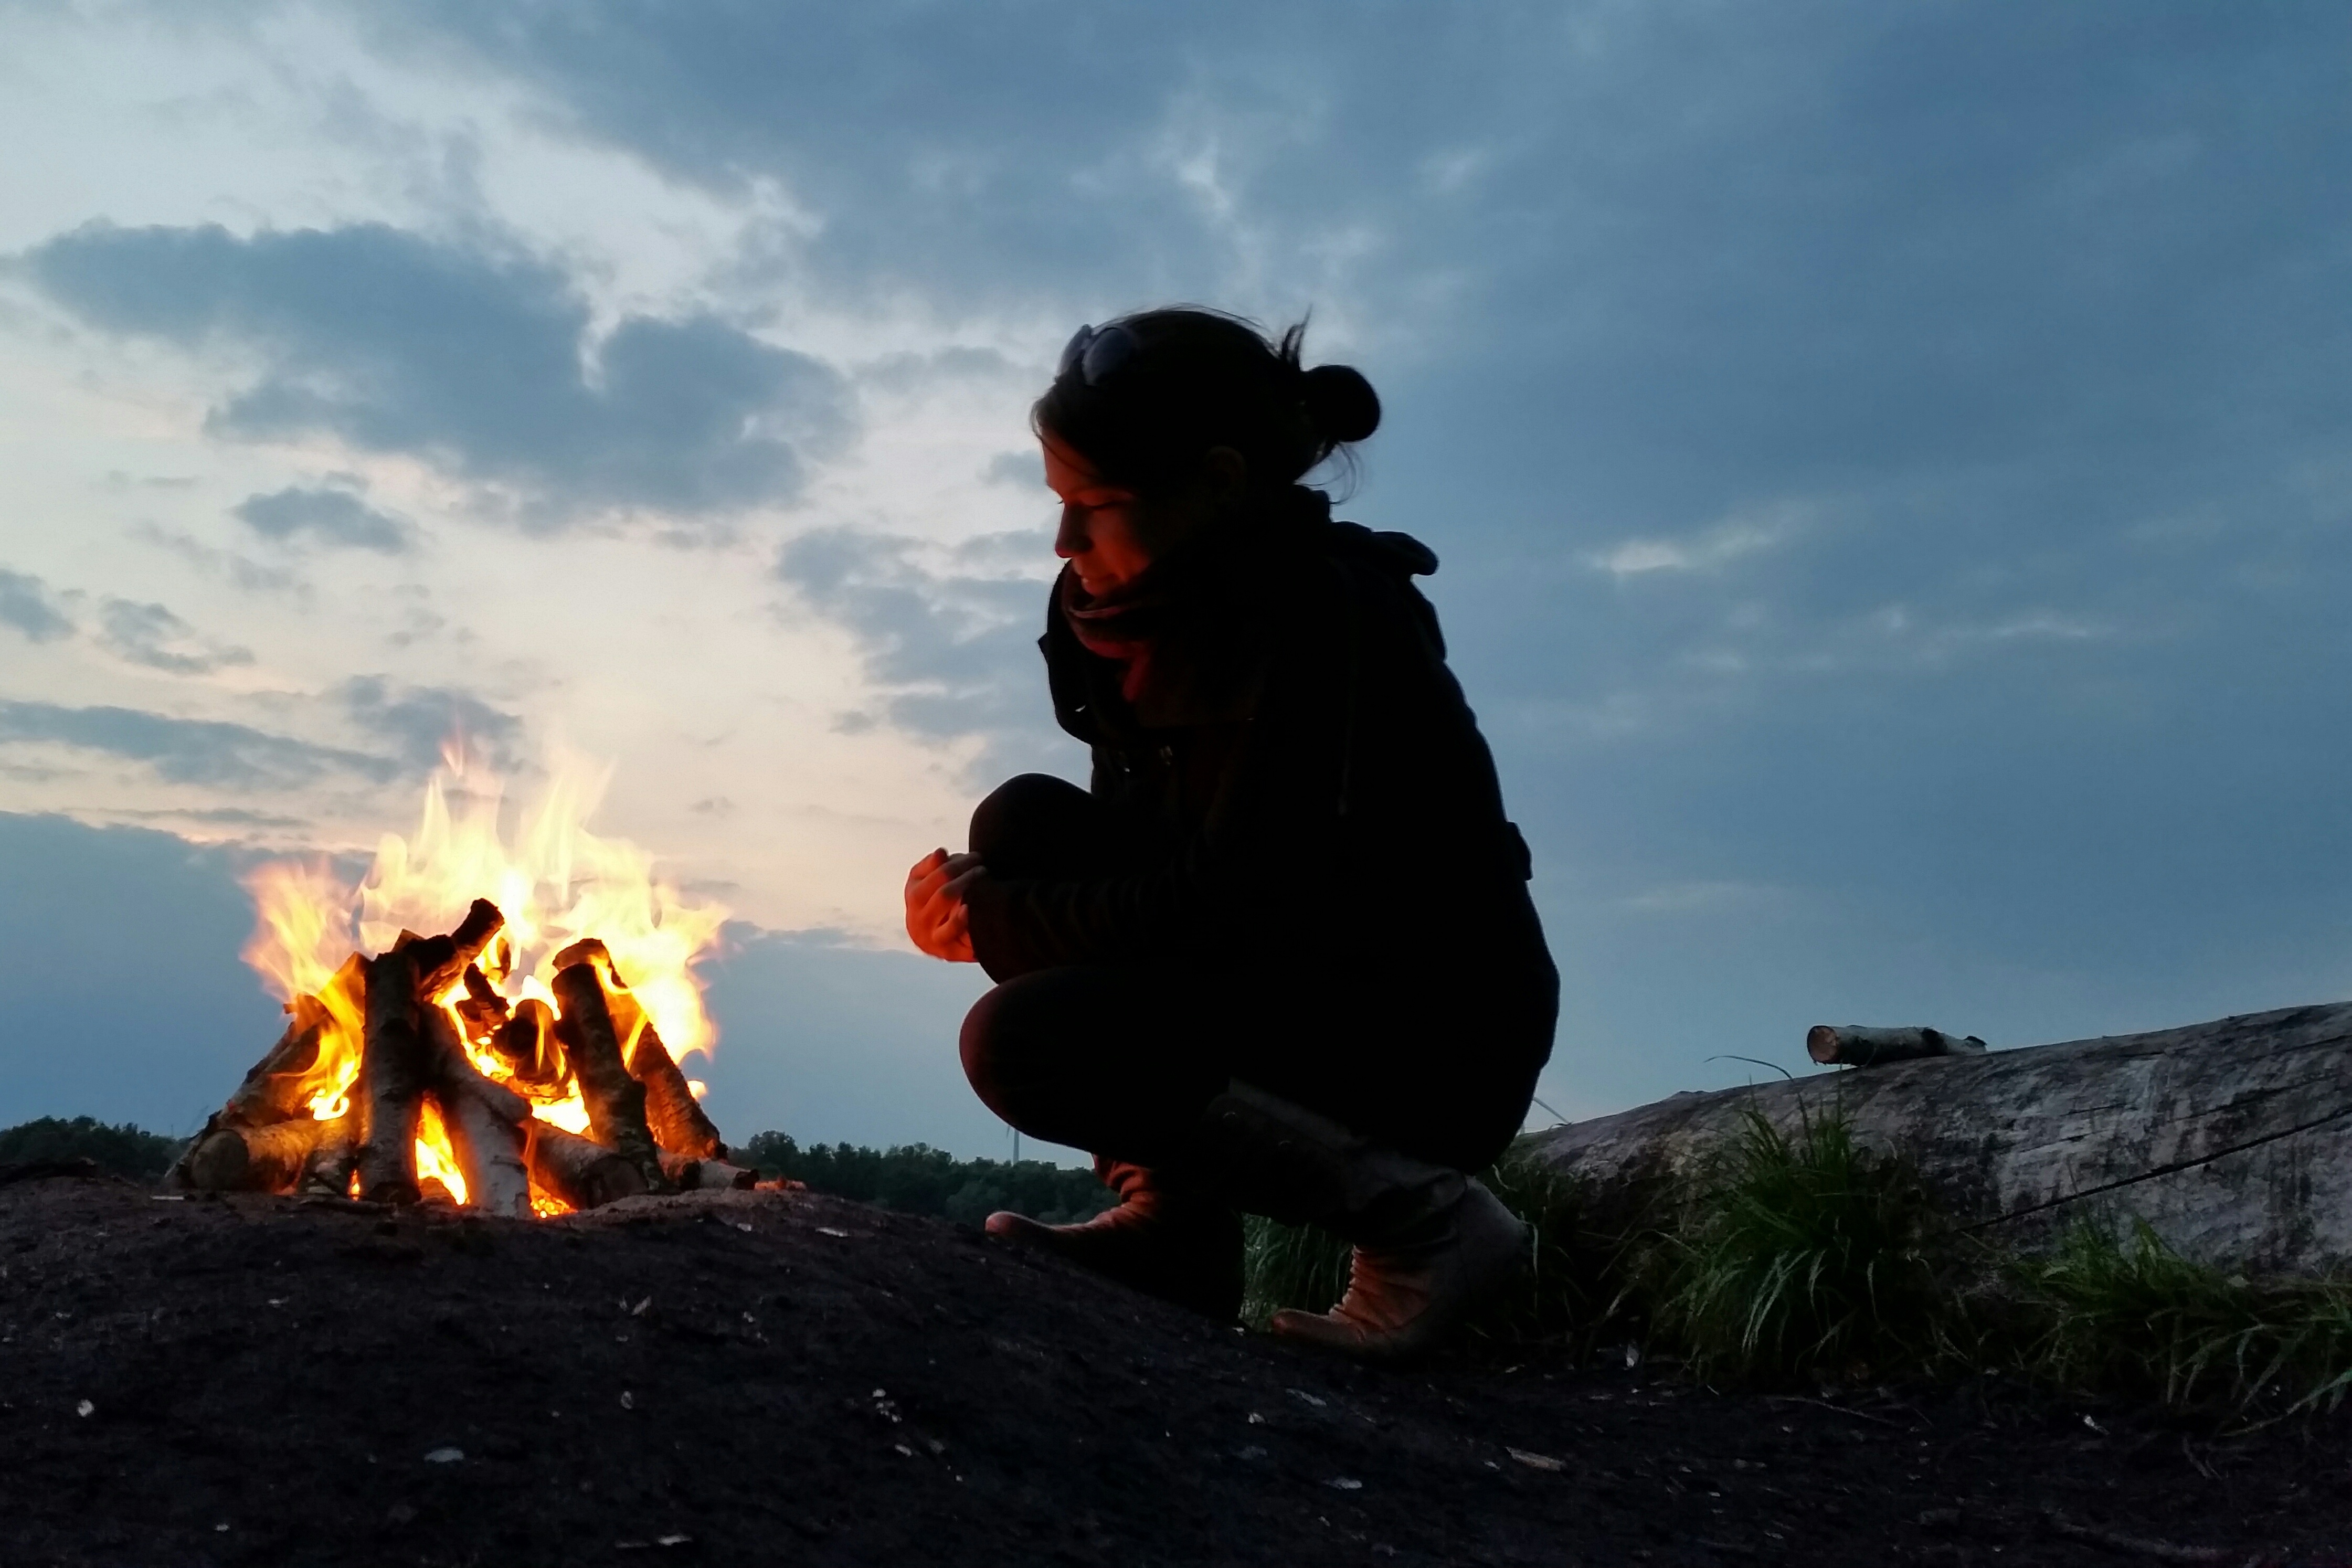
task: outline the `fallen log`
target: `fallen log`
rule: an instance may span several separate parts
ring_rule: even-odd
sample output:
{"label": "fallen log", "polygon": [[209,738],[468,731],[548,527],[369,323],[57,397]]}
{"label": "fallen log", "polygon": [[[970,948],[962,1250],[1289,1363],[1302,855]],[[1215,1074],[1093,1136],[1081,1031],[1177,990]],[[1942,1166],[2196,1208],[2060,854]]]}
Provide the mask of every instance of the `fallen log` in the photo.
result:
{"label": "fallen log", "polygon": [[587,1108],[593,1140],[627,1159],[643,1176],[647,1191],[669,1190],[646,1115],[646,1089],[626,1069],[596,963],[583,960],[557,972],[551,985],[562,1011],[556,1028]]}
{"label": "fallen log", "polygon": [[175,1168],[173,1184],[201,1192],[291,1192],[301,1181],[307,1163],[331,1125],[305,1115],[262,1127],[241,1127],[217,1121],[198,1137]]}
{"label": "fallen log", "polygon": [[406,948],[398,947],[369,962],[361,1070],[353,1089],[362,1126],[356,1163],[360,1197],[374,1202],[414,1203],[419,1200],[415,1149],[425,1079],[425,1049],[420,1026],[415,968]]}
{"label": "fallen log", "polygon": [[525,1125],[525,1158],[531,1183],[574,1209],[589,1209],[649,1190],[638,1167],[611,1149],[533,1119]]}
{"label": "fallen log", "polygon": [[1842,1112],[1861,1145],[1909,1161],[1948,1225],[2032,1250],[2079,1218],[2107,1226],[2145,1219],[2166,1243],[2190,1259],[2251,1271],[2316,1272],[2352,1258],[2352,1002],[2241,1016],[2182,1028],[1881,1066],[1673,1099],[1531,1135],[1523,1151],[1583,1188],[1589,1225],[1608,1232],[1654,1223],[1677,1191],[1737,1136],[1749,1110],[1792,1135],[1804,1117]]}
{"label": "fallen log", "polygon": [[482,1075],[466,1057],[455,1024],[443,1008],[428,1005],[424,1011],[427,1052],[445,1130],[467,1190],[468,1204],[487,1213],[523,1219],[531,1215],[524,1122],[530,1120],[530,1108],[524,1098]]}
{"label": "fallen log", "polygon": [[1955,1036],[1929,1027],[1885,1027],[1815,1025],[1806,1035],[1808,1054],[1816,1064],[1863,1067],[1895,1061],[1941,1056],[1972,1056],[1984,1054],[1988,1048],[1981,1037]]}
{"label": "fallen log", "polygon": [[759,1178],[759,1173],[717,1158],[695,1158],[664,1150],[660,1157],[665,1174],[678,1190],[738,1190],[753,1188]]}

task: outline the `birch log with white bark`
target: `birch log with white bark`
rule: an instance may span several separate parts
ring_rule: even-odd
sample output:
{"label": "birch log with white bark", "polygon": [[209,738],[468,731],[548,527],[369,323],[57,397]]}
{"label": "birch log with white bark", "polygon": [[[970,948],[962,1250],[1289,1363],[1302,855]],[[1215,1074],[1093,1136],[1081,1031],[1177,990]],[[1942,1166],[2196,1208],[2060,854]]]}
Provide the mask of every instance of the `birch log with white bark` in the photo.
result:
{"label": "birch log with white bark", "polygon": [[415,1152],[425,1074],[414,963],[405,951],[397,948],[369,962],[366,972],[366,1005],[361,1068],[352,1100],[362,1118],[358,1153],[359,1197],[379,1202],[413,1203],[419,1197]]}
{"label": "birch log with white bark", "polygon": [[2183,1256],[2242,1269],[2313,1272],[2352,1258],[2352,1002],[2241,1016],[2190,1026],[1976,1055],[1933,1057],[1733,1089],[1691,1094],[1533,1135],[1527,1152],[1586,1187],[1591,1224],[1607,1229],[1655,1218],[1657,1201],[1736,1137],[1748,1107],[1792,1132],[1802,1116],[1841,1107],[1862,1145],[1908,1158],[1951,1225],[2031,1249],[2078,1217],[2113,1226],[2142,1218]]}
{"label": "birch log with white bark", "polygon": [[454,1155],[467,1182],[468,1204],[488,1214],[528,1219],[532,1214],[525,1154],[530,1108],[524,1098],[483,1076],[466,1057],[456,1026],[442,1008],[428,1005],[423,1011],[428,1061]]}

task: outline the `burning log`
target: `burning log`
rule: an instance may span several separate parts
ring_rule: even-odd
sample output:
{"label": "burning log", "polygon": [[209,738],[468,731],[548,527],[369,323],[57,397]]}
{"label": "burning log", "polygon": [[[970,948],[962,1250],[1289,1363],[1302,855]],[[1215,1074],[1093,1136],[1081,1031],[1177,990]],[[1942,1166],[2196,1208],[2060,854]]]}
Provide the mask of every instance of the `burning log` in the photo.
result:
{"label": "burning log", "polygon": [[467,1187],[469,1205],[507,1217],[530,1218],[532,1212],[525,1150],[527,1136],[522,1124],[531,1120],[529,1104],[521,1096],[485,1077],[468,1061],[448,1014],[436,1005],[423,1010],[426,1052],[446,1131]]}
{"label": "burning log", "polygon": [[293,1189],[330,1124],[303,1115],[258,1128],[226,1125],[219,1121],[198,1137],[174,1169],[174,1184],[205,1192],[256,1191],[278,1192]]}
{"label": "burning log", "polygon": [[560,1088],[566,1072],[555,1044],[556,1018],[545,1003],[528,997],[515,1005],[511,1017],[491,1036],[489,1047],[506,1067],[514,1079],[530,1089],[551,1092]]}
{"label": "burning log", "polygon": [[359,1116],[356,1110],[320,1124],[321,1132],[300,1173],[298,1189],[304,1193],[341,1197],[349,1195],[358,1158]]}
{"label": "burning log", "polygon": [[646,1118],[655,1141],[665,1151],[699,1160],[717,1160],[725,1151],[719,1131],[704,1111],[649,1019],[643,1021],[628,1063],[630,1072],[645,1086]]}
{"label": "burning log", "polygon": [[1891,1027],[1818,1025],[1809,1029],[1806,1041],[1809,1057],[1817,1063],[1865,1067],[1888,1062],[1930,1057],[1981,1056],[1988,1050],[1985,1041],[1976,1037],[1957,1037],[1926,1026]]}
{"label": "burning log", "polygon": [[374,1202],[414,1203],[419,1200],[415,1148],[425,1076],[425,1045],[419,1024],[416,967],[409,952],[418,942],[376,956],[367,966],[365,1022],[356,1100],[362,1121],[357,1163],[359,1196]]}
{"label": "burning log", "polygon": [[267,1055],[249,1070],[217,1118],[228,1127],[264,1128],[305,1113],[308,1097],[301,1090],[306,1077],[316,1067],[323,1032],[329,1021],[325,1007],[315,998],[305,994],[289,1005],[290,1018],[282,1036]]}
{"label": "burning log", "polygon": [[447,935],[419,939],[409,944],[417,976],[419,996],[427,1003],[434,1001],[471,965],[504,925],[504,915],[487,900],[476,899],[460,926]]}
{"label": "burning log", "polygon": [[494,987],[478,965],[469,963],[463,972],[462,980],[467,995],[455,1004],[457,1013],[467,1025],[470,1037],[478,1041],[490,1040],[510,1020],[509,1004]]}
{"label": "burning log", "polygon": [[647,1183],[637,1166],[615,1152],[592,1141],[534,1120],[526,1124],[525,1159],[531,1182],[551,1195],[576,1209],[588,1209],[647,1191]]}
{"label": "burning log", "polygon": [[551,984],[562,1012],[557,1027],[587,1108],[593,1141],[626,1158],[641,1174],[648,1191],[668,1191],[646,1114],[646,1089],[628,1073],[596,963],[583,961],[558,971]]}
{"label": "burning log", "polygon": [[605,944],[600,939],[585,938],[568,946],[556,956],[559,966],[593,963],[601,965],[613,984],[614,994],[607,997],[618,1035],[628,1043],[625,1053],[628,1072],[645,1085],[646,1119],[655,1142],[661,1150],[698,1160],[716,1159],[724,1152],[723,1142],[715,1125],[703,1111],[686,1078],[616,968]]}

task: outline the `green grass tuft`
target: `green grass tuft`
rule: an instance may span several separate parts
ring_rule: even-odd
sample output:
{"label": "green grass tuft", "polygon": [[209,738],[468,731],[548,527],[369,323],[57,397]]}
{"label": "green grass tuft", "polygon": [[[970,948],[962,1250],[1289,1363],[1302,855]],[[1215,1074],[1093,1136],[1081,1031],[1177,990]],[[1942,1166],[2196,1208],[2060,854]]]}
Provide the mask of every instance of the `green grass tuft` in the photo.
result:
{"label": "green grass tuft", "polygon": [[2227,1405],[2242,1415],[2264,1407],[2282,1414],[2336,1409],[2352,1391],[2352,1279],[2283,1278],[2255,1280],[2180,1258],[2144,1221],[2133,1221],[2126,1238],[2109,1227],[2085,1222],[2073,1226],[2049,1256],[2013,1261],[2008,1269],[2027,1329],[2017,1352],[2025,1371],[2067,1388],[2120,1390],[2158,1398],[2175,1409]]}
{"label": "green grass tuft", "polygon": [[1774,1379],[1816,1369],[1876,1365],[1916,1353],[1932,1336],[1936,1279],[1923,1238],[1929,1210],[1919,1184],[1903,1163],[1879,1158],[1858,1145],[1843,1115],[1803,1113],[1793,1137],[1749,1107],[1738,1135],[1717,1165],[1703,1176],[1672,1235],[1663,1237],[1648,1266],[1657,1282],[1653,1330],[1704,1374]]}

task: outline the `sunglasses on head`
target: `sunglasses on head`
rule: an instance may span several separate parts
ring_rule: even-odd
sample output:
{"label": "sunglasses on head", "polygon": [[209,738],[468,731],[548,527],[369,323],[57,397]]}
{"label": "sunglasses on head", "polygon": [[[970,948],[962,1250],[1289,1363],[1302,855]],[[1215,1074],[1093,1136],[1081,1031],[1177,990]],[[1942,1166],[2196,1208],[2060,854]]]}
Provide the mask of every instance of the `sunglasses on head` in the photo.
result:
{"label": "sunglasses on head", "polygon": [[1063,350],[1056,371],[1056,381],[1076,374],[1085,386],[1095,387],[1130,361],[1141,348],[1136,335],[1124,325],[1114,324],[1099,329],[1088,324],[1080,326]]}

